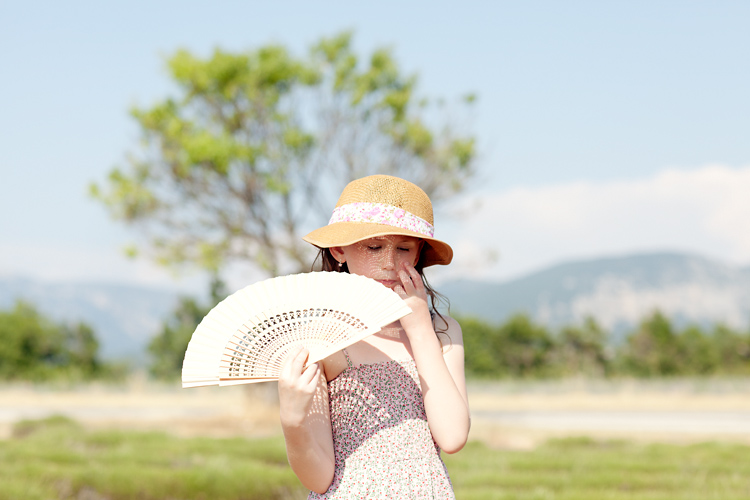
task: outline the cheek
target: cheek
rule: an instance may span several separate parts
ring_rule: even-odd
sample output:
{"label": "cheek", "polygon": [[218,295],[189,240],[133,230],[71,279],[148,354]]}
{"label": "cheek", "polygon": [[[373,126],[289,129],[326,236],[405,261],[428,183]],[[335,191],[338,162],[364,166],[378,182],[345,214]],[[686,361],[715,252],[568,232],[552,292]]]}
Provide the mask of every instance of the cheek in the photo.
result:
{"label": "cheek", "polygon": [[411,252],[407,253],[401,253],[398,259],[399,263],[404,262],[409,264],[413,266],[416,265],[419,256],[418,252]]}
{"label": "cheek", "polygon": [[367,252],[363,249],[356,247],[350,250],[347,255],[347,261],[350,272],[367,275],[370,270],[373,266],[374,262],[368,257]]}

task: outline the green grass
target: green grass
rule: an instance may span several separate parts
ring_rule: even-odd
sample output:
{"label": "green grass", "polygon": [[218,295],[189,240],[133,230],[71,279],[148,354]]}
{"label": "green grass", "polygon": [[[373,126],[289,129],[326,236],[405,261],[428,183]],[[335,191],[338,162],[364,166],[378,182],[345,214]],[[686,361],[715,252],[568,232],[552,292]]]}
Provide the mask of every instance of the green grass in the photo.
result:
{"label": "green grass", "polygon": [[551,441],[533,451],[504,451],[492,450],[480,443],[472,442],[460,454],[444,457],[452,477],[458,498],[462,500],[496,499],[553,500],[614,500],[627,499],[650,500],[689,500],[750,499],[750,448],[746,445],[723,443],[708,443],[688,445],[642,444],[624,441],[599,442],[584,437]]}
{"label": "green grass", "polygon": [[269,499],[304,498],[305,494],[287,464],[283,441],[279,438],[258,440],[197,438],[182,439],[161,433],[108,431],[104,432],[86,432],[74,422],[60,417],[37,422],[22,422],[15,427],[14,438],[0,443],[0,500],[66,499],[83,498],[119,500],[124,499],[150,500],[155,499]]}
{"label": "green grass", "polygon": [[[305,493],[287,465],[282,438],[256,439],[177,438],[163,433],[109,431],[88,432],[69,419],[54,417],[40,421],[25,421],[16,425],[12,439],[0,441],[0,499],[44,500],[57,499],[220,500],[305,498]],[[473,441],[460,454],[444,456],[459,500],[498,499],[612,500],[627,499],[652,500],[687,500],[750,499],[750,446],[725,443],[684,445],[644,444],[622,441],[601,442],[583,438],[551,441],[532,451],[493,450]]]}

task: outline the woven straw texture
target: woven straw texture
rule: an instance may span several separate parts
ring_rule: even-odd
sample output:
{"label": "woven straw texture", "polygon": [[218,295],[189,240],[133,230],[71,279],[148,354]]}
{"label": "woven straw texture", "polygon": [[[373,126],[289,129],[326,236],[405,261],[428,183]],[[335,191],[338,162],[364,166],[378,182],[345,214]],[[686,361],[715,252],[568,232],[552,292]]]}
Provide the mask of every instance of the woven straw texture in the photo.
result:
{"label": "woven straw texture", "polygon": [[[434,225],[432,205],[429,198],[423,190],[412,183],[396,177],[384,175],[374,175],[353,181],[346,186],[337,202],[336,207],[358,202],[380,203],[400,208]],[[377,224],[365,222],[337,222],[321,227],[307,235],[302,239],[320,248],[328,248],[336,246],[346,246],[372,237],[399,234],[423,239],[425,243],[424,251],[424,266],[450,264],[454,252],[449,245],[441,241],[411,230],[384,224]]]}
{"label": "woven straw texture", "polygon": [[426,193],[414,184],[399,178],[383,175],[375,175],[359,180],[364,182],[355,181],[346,186],[335,207],[339,207],[351,203],[362,202],[381,203],[401,208],[425,220],[434,225],[432,204]]}

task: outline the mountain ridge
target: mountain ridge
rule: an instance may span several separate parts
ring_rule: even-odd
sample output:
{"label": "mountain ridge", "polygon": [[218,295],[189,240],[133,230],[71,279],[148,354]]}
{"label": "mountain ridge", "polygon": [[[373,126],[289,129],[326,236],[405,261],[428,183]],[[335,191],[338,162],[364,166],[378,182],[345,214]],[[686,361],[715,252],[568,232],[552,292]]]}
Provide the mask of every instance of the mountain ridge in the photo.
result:
{"label": "mountain ridge", "polygon": [[451,299],[452,310],[460,314],[475,315],[490,321],[501,321],[513,312],[523,312],[552,327],[580,321],[588,315],[594,316],[606,328],[622,332],[657,308],[681,325],[691,322],[701,324],[723,322],[735,327],[746,327],[750,318],[750,267],[734,267],[699,255],[670,252],[605,257],[564,262],[515,279],[500,283],[483,283],[466,280],[447,283],[440,290]]}

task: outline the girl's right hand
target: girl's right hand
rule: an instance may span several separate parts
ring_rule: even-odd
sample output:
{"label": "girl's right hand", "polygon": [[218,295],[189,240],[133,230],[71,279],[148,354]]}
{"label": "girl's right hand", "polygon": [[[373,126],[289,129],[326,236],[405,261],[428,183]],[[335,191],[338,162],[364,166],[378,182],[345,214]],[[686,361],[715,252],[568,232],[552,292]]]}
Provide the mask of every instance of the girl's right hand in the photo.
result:
{"label": "girl's right hand", "polygon": [[321,371],[319,363],[314,363],[302,369],[308,357],[309,351],[300,345],[289,353],[281,369],[278,384],[281,423],[285,426],[298,426],[302,425],[310,410],[317,388]]}

